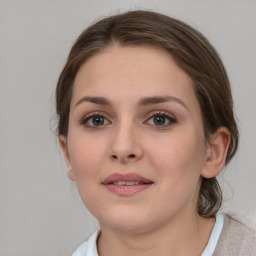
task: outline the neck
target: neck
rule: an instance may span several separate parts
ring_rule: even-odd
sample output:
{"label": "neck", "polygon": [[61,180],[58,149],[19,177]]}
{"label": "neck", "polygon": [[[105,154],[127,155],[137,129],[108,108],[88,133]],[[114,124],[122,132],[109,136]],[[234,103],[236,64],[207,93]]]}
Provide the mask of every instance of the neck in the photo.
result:
{"label": "neck", "polygon": [[99,256],[108,256],[106,255],[116,256],[120,255],[125,256],[131,255],[136,256],[138,255],[143,256],[159,255],[164,256],[171,255],[182,256],[201,255],[208,242],[212,230],[215,222],[215,218],[208,219],[202,218],[197,214],[194,216],[187,216],[187,218],[179,216],[178,220],[172,221],[157,228],[138,232],[124,232],[119,230],[111,229],[101,224],[101,234],[98,240],[98,248]]}

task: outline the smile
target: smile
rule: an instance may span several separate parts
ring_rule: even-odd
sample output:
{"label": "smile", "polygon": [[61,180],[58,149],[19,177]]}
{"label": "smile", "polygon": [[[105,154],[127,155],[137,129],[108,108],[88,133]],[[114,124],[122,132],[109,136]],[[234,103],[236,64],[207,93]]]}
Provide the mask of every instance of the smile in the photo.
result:
{"label": "smile", "polygon": [[117,182],[112,183],[115,185],[124,186],[124,185],[127,186],[137,185],[141,183],[138,181],[119,181]]}
{"label": "smile", "polygon": [[141,192],[150,187],[153,183],[153,181],[147,179],[139,175],[132,173],[124,174],[116,173],[107,177],[102,183],[109,191],[117,195],[122,196],[131,196],[139,192]]}

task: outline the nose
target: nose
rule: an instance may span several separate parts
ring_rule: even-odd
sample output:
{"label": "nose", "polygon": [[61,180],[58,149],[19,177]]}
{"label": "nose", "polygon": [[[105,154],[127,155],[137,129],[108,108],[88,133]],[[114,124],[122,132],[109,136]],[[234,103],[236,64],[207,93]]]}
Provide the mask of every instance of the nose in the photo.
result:
{"label": "nose", "polygon": [[143,155],[143,153],[141,137],[138,130],[134,127],[130,126],[123,124],[125,125],[119,126],[121,127],[116,127],[114,134],[113,132],[113,137],[112,142],[110,148],[110,156],[111,160],[117,161],[121,163],[124,163],[135,162],[141,159]]}

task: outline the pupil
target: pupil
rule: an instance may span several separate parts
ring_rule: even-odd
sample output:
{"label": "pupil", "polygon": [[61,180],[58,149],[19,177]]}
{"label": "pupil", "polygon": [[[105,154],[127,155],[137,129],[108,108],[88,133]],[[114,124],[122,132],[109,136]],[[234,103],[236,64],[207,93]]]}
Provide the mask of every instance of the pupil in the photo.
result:
{"label": "pupil", "polygon": [[104,118],[102,117],[94,117],[93,120],[93,124],[96,126],[103,125],[104,123]]}
{"label": "pupil", "polygon": [[154,123],[157,125],[163,125],[165,122],[165,117],[160,116],[156,116],[155,118],[154,116]]}

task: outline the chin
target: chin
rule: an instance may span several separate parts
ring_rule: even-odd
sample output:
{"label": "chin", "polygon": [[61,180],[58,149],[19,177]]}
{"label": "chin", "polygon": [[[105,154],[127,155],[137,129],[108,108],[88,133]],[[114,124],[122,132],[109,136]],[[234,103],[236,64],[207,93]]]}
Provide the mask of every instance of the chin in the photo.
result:
{"label": "chin", "polygon": [[[150,225],[147,225],[143,223],[121,223],[123,224],[117,223],[108,223],[108,228],[109,228],[116,231],[124,233],[131,233],[129,234],[136,233],[141,233],[146,232],[150,230]],[[106,223],[104,226],[106,227]],[[102,225],[100,225],[101,227],[102,229]]]}
{"label": "chin", "polygon": [[147,214],[135,214],[133,211],[133,214],[121,213],[117,214],[111,213],[107,216],[105,212],[104,218],[100,218],[99,221],[101,228],[105,228],[104,227],[119,231],[119,232],[123,232],[134,233],[144,232],[148,230],[152,223],[149,219],[146,218]]}

